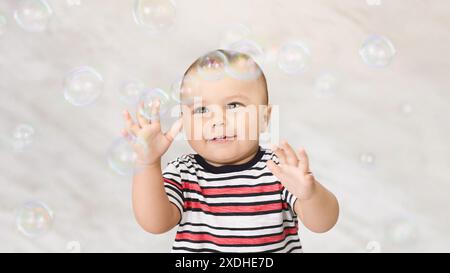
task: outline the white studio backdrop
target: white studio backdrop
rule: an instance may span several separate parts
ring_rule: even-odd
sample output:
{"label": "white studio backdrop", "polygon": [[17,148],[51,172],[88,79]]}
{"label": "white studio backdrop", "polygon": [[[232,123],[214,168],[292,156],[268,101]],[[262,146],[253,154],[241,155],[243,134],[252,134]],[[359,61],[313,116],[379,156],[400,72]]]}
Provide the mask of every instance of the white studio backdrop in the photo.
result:
{"label": "white studio backdrop", "polygon": [[[158,94],[167,98],[169,105],[176,105],[176,85],[185,69],[198,57],[208,51],[237,44],[250,50],[261,62],[268,81],[270,102],[279,107],[278,134],[296,147],[304,146],[310,156],[312,169],[320,181],[335,193],[341,204],[340,219],[335,228],[326,234],[315,234],[300,226],[300,235],[305,252],[387,252],[450,251],[450,221],[447,214],[450,204],[450,130],[449,126],[450,46],[450,2],[445,0],[303,0],[299,1],[199,0],[0,0],[0,252],[169,252],[176,229],[162,235],[146,234],[135,222],[131,207],[131,182],[127,147],[121,145],[120,132],[124,125],[121,114],[124,108],[132,111],[141,91],[159,89]],[[164,163],[184,153],[193,152],[186,142],[178,138],[163,159]],[[163,121],[163,127],[168,128],[174,119],[170,114]]]}

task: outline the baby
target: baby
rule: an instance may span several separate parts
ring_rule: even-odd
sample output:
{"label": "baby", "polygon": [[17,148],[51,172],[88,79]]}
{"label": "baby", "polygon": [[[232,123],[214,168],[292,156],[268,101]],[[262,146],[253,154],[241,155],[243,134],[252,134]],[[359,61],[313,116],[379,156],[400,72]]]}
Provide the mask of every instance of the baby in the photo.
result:
{"label": "baby", "polygon": [[[303,148],[295,150],[285,141],[270,148],[262,148],[259,143],[259,133],[266,130],[270,119],[272,107],[268,102],[268,93],[266,79],[258,64],[245,54],[217,49],[197,59],[186,71],[182,82],[180,96],[181,116],[166,133],[162,133],[159,119],[160,101],[155,99],[150,106],[152,116],[149,120],[142,116],[142,102],[134,122],[129,112],[124,111],[126,129],[121,133],[130,139],[135,139],[133,146],[137,154],[136,169],[133,180],[132,204],[137,221],[144,230],[154,234],[164,233],[179,225],[171,252],[302,252],[302,245],[298,235],[298,219],[311,231],[321,233],[328,231],[336,224],[339,212],[338,202],[334,195],[315,179],[310,169],[307,154]],[[196,153],[182,155],[168,163],[162,171],[161,159],[182,127],[190,145]]]}

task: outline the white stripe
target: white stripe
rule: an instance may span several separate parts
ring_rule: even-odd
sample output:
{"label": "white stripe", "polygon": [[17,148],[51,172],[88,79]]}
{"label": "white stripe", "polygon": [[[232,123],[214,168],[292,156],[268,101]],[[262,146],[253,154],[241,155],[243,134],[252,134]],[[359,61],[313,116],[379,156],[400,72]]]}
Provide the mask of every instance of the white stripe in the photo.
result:
{"label": "white stripe", "polygon": [[254,196],[231,197],[212,197],[214,198],[206,197],[202,196],[204,195],[199,194],[196,192],[184,192],[184,196],[187,198],[197,199],[201,201],[205,201],[208,204],[232,203],[246,203],[253,202],[270,201],[274,201],[281,200],[281,196],[280,193],[276,193],[268,195]]}

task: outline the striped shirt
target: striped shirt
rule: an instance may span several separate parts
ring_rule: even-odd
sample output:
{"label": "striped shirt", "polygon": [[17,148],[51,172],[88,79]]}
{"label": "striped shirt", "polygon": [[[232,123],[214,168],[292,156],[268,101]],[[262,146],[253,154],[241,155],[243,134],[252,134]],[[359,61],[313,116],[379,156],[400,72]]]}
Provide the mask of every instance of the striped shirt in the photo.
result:
{"label": "striped shirt", "polygon": [[298,218],[293,208],[297,198],[283,186],[267,167],[266,162],[271,158],[277,165],[280,161],[271,150],[259,146],[258,152],[251,160],[246,163],[235,165],[213,166],[198,154],[185,154],[168,163],[163,171],[164,187],[170,202],[176,205],[182,214],[171,252],[285,252],[302,253],[302,246],[298,234]]}

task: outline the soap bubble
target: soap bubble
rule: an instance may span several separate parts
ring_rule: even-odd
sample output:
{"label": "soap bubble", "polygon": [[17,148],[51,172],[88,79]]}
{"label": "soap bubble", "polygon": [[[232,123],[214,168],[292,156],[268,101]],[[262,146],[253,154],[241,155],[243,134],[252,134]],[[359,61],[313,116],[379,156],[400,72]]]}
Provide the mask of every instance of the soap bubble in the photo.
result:
{"label": "soap bubble", "polygon": [[67,0],[67,4],[70,6],[80,6],[81,4],[81,0]]}
{"label": "soap bubble", "polygon": [[135,21],[139,26],[143,27],[148,30],[152,34],[158,34],[162,32],[168,31],[172,29],[175,23],[176,19],[176,6],[174,1],[170,0],[135,0],[134,10],[133,13]]}
{"label": "soap bubble", "polygon": [[88,105],[92,103],[99,97],[103,90],[103,79],[101,75],[94,69],[90,67],[85,66],[79,67],[69,72],[65,79],[64,84],[64,96],[67,101],[72,104],[76,106],[84,106]]}
{"label": "soap bubble", "polygon": [[144,83],[138,80],[129,80],[121,84],[119,91],[119,96],[121,100],[125,103],[129,105],[136,105],[139,101],[139,99],[142,93],[145,89],[145,87]]}
{"label": "soap bubble", "polygon": [[133,174],[134,166],[137,156],[130,141],[125,138],[119,138],[112,143],[108,150],[107,155],[107,160],[109,165],[111,169],[117,173],[117,174],[125,176]]}
{"label": "soap bubble", "polygon": [[12,136],[12,141],[14,150],[18,151],[22,151],[33,143],[34,136],[35,132],[34,128],[30,125],[26,124],[19,124],[14,128]]}
{"label": "soap bubble", "polygon": [[373,167],[375,163],[375,155],[371,153],[366,152],[359,154],[359,160],[362,165],[362,166],[367,167]]}
{"label": "soap bubble", "polygon": [[381,36],[375,35],[371,35],[365,42],[360,49],[359,53],[364,62],[368,65],[372,67],[384,67],[388,66],[391,62],[396,53],[396,49],[392,43],[388,38]]}
{"label": "soap bubble", "polygon": [[46,0],[19,0],[18,8],[14,11],[14,17],[19,26],[25,30],[31,32],[42,32],[46,30],[53,12]]}
{"label": "soap bubble", "polygon": [[323,73],[316,78],[315,83],[315,89],[316,97],[321,98],[327,98],[332,97],[335,95],[338,83],[337,79],[333,74],[329,73]]}
{"label": "soap bubble", "polygon": [[250,29],[246,26],[242,24],[238,23],[239,24],[234,24],[227,26],[227,27],[223,32],[221,36],[221,40],[220,44],[221,48],[227,48],[232,44],[245,39],[250,35]]}
{"label": "soap bubble", "polygon": [[53,220],[53,213],[49,207],[45,204],[39,201],[32,201],[26,203],[21,207],[17,210],[16,217],[16,226],[19,231],[26,236],[31,237],[36,237],[44,234],[48,232],[52,226]]}
{"label": "soap bubble", "polygon": [[148,89],[144,91],[141,95],[140,100],[140,102],[144,102],[144,106],[141,110],[141,115],[145,117],[147,120],[151,120],[157,118],[159,118],[151,115],[151,107],[154,100],[158,98],[160,102],[160,106],[159,117],[164,116],[168,111],[170,99],[166,92],[161,89],[157,88],[152,88],[154,89]]}
{"label": "soap bubble", "polygon": [[[193,90],[198,83],[198,81],[194,80],[192,74],[187,74],[186,76],[182,76],[172,83],[171,88],[171,99],[177,103],[178,104],[188,104],[192,102],[193,102]],[[170,115],[173,116],[175,115]]]}
{"label": "soap bubble", "polygon": [[7,21],[6,17],[2,14],[0,12],[0,35],[3,35],[5,33],[7,25]]}
{"label": "soap bubble", "polygon": [[241,53],[243,53],[249,56],[257,63],[261,66],[262,66],[265,60],[265,54],[263,48],[256,42],[252,40],[246,39],[244,39],[231,44],[227,49],[231,51],[235,51]]}
{"label": "soap bubble", "polygon": [[258,78],[262,73],[261,69],[251,56],[238,52],[232,51],[230,55],[228,60],[228,64],[226,67],[226,71],[228,75],[236,79],[241,80],[250,80]]}
{"label": "soap bubble", "polygon": [[309,67],[310,63],[310,52],[308,48],[302,44],[298,42],[290,42],[281,46],[277,55],[277,61],[279,68],[283,71],[288,74],[299,74],[305,71]]}
{"label": "soap bubble", "polygon": [[197,65],[197,71],[200,77],[206,80],[218,80],[222,78],[225,72],[225,68],[228,62],[227,58],[222,52],[218,51],[214,51],[208,53],[201,57]]}
{"label": "soap bubble", "polygon": [[414,222],[409,219],[403,218],[399,218],[392,221],[386,225],[385,230],[385,236],[388,241],[392,244],[397,245],[411,245],[417,242],[418,236],[418,228]]}

